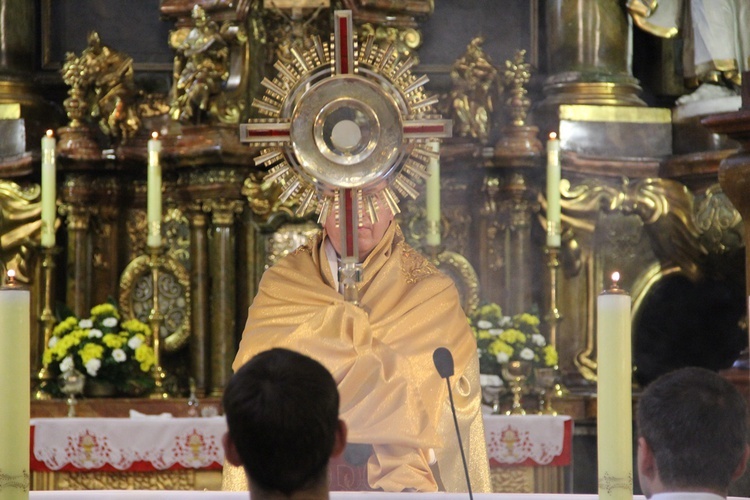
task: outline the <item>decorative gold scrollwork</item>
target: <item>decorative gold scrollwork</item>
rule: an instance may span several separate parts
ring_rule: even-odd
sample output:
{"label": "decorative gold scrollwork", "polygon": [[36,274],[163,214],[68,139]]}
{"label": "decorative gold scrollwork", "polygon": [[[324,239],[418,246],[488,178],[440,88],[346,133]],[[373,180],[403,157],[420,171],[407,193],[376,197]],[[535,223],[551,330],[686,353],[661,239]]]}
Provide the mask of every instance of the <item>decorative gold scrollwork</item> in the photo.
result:
{"label": "decorative gold scrollwork", "polygon": [[160,310],[164,318],[160,335],[163,340],[164,351],[174,352],[186,344],[190,336],[190,286],[189,273],[182,264],[173,258],[166,256],[160,260],[161,273],[155,290],[151,278],[150,257],[142,254],[130,262],[121,275],[119,304],[125,318],[136,318],[148,324],[154,293],[159,293]]}
{"label": "decorative gold scrollwork", "polygon": [[701,240],[710,252],[720,254],[743,246],[743,229],[741,216],[721,188],[720,184],[715,184],[707,189],[696,205],[695,220],[701,234]]}
{"label": "decorative gold scrollwork", "polygon": [[40,193],[39,185],[33,185],[29,188],[25,188],[11,181],[0,181],[0,262],[6,269],[14,269],[18,278],[22,281],[27,281],[27,265],[30,248],[28,244],[32,241],[38,241],[41,224],[40,218],[41,206],[38,200]]}
{"label": "decorative gold scrollwork", "polygon": [[593,179],[587,180],[572,188],[566,179],[561,182],[563,210],[569,218],[565,220],[578,229],[589,232],[593,232],[597,214],[600,210],[607,211],[619,210],[627,214],[636,214],[643,221],[645,230],[650,238],[655,253],[660,260],[675,262],[692,278],[696,279],[700,274],[699,262],[708,253],[700,239],[701,233],[694,216],[693,205],[694,199],[692,193],[682,184],[671,179],[649,178],[632,183],[627,178],[623,178],[620,186],[609,184]]}
{"label": "decorative gold scrollwork", "polygon": [[434,263],[439,270],[451,278],[454,282],[458,290],[464,312],[468,315],[474,312],[479,305],[479,282],[478,277],[473,267],[470,263],[464,256],[454,252],[445,251],[438,254],[435,258]]}

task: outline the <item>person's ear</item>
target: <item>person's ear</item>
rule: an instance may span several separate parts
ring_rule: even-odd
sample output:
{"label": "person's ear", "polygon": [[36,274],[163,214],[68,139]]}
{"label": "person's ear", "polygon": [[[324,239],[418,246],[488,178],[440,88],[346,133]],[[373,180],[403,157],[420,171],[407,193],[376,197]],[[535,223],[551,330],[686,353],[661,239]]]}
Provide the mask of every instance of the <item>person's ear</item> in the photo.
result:
{"label": "person's ear", "polygon": [[732,481],[738,479],[744,472],[747,465],[748,459],[750,456],[750,447],[746,443],[745,449],[740,461],[737,466],[732,476]]}
{"label": "person's ear", "polygon": [[224,448],[226,460],[232,465],[237,466],[242,466],[243,464],[238,452],[234,443],[231,439],[227,431],[222,438],[222,443]]}
{"label": "person's ear", "polygon": [[335,435],[335,440],[333,449],[330,457],[337,457],[341,455],[344,451],[346,447],[347,443],[347,436],[348,430],[346,425],[343,420],[339,419]]}
{"label": "person's ear", "polygon": [[657,469],[653,452],[645,438],[641,436],[638,440],[637,462],[639,477],[643,477],[649,480],[655,480]]}

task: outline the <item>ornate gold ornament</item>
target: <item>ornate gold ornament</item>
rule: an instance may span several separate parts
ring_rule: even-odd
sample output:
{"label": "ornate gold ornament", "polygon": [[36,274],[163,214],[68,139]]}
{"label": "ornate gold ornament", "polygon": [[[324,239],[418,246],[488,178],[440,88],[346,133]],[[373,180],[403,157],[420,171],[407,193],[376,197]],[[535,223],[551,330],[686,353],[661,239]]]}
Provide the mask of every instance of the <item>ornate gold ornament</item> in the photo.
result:
{"label": "ornate gold ornament", "polygon": [[472,39],[463,55],[455,61],[451,70],[452,86],[450,93],[450,100],[451,112],[456,128],[457,135],[461,137],[469,137],[477,140],[483,144],[487,143],[489,138],[493,112],[498,94],[499,75],[497,70],[483,49],[484,37],[480,36]]}
{"label": "ornate gold ornament", "polygon": [[315,208],[320,214],[319,221],[325,220],[334,201],[344,197],[363,215],[365,209],[375,221],[377,206],[388,206],[393,213],[398,213],[399,196],[416,198],[418,192],[415,185],[427,176],[426,165],[432,153],[420,145],[428,138],[450,136],[451,121],[438,119],[432,109],[438,98],[425,95],[426,76],[418,78],[409,71],[416,62],[412,57],[401,58],[392,44],[382,48],[375,45],[372,37],[367,37],[360,48],[354,37],[350,11],[336,11],[333,41],[329,46],[314,36],[313,48],[302,53],[292,47],[293,63],[276,62],[277,76],[272,80],[265,78],[261,84],[267,89],[264,98],[254,100],[253,106],[269,118],[254,120],[240,127],[241,141],[269,146],[256,158],[255,164],[271,168],[265,182],[276,181],[284,188],[280,198],[282,203],[288,199],[298,201],[296,213],[300,217]]}
{"label": "ornate gold ornament", "polygon": [[154,296],[158,292],[161,313],[163,317],[160,335],[164,349],[167,353],[177,351],[186,344],[190,336],[190,274],[180,262],[167,256],[160,258],[158,264],[161,270],[156,288],[152,280],[151,257],[147,255],[140,255],[128,264],[122,274],[120,281],[120,293],[119,302],[123,315],[127,318],[136,318],[148,324]]}
{"label": "ornate gold ornament", "polygon": [[15,270],[17,278],[24,283],[29,281],[28,273],[32,270],[28,266],[31,255],[31,247],[30,242],[34,241],[38,242],[40,237],[41,223],[40,219],[41,207],[39,197],[41,192],[39,185],[32,185],[28,187],[23,187],[11,181],[1,180],[0,185],[0,262],[3,268],[3,273],[9,269]]}
{"label": "ornate gold ornament", "polygon": [[176,51],[174,62],[173,77],[174,81],[170,106],[170,115],[172,119],[182,122],[200,122],[202,116],[216,119],[226,123],[237,123],[243,104],[226,96],[226,86],[232,87],[237,86],[229,82],[231,69],[231,48],[237,42],[246,43],[246,35],[244,30],[225,22],[221,27],[209,17],[201,6],[197,4],[192,8],[192,16],[194,27],[175,30],[170,35],[170,44]]}

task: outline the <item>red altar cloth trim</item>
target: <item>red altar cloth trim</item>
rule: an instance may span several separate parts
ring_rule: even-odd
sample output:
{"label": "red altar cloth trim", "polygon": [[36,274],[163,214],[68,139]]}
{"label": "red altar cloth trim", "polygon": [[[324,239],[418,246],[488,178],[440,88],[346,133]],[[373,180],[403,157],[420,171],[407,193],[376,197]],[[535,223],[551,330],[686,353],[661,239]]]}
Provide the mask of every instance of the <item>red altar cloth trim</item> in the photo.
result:
{"label": "red altar cloth trim", "polygon": [[220,439],[226,430],[226,423],[223,417],[208,418],[171,418],[119,419],[96,418],[52,419],[31,419],[31,470],[41,472],[47,471],[86,472],[100,471],[111,472],[145,472],[194,469],[207,470],[220,470],[223,465],[223,450]]}
{"label": "red altar cloth trim", "polygon": [[571,464],[572,450],[573,419],[568,416],[542,416],[534,415],[520,416],[484,415],[484,422],[488,455],[491,467],[546,466],[567,466]]}

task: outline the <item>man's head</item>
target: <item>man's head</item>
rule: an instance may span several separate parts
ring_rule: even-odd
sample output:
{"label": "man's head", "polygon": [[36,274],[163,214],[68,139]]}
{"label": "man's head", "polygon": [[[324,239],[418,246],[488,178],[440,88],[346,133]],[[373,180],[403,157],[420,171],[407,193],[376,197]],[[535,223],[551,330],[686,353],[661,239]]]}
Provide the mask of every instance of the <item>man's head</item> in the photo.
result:
{"label": "man's head", "polygon": [[[360,222],[358,229],[359,262],[363,262],[366,258],[378,244],[385,234],[394,217],[390,209],[381,202],[376,210],[378,221],[373,223],[367,211]],[[332,244],[338,255],[342,255],[341,240],[341,229],[338,222],[337,211],[332,209],[324,222],[324,227],[329,237]]]}
{"label": "man's head", "polygon": [[729,382],[714,372],[700,368],[690,367],[677,370],[660,377],[648,386],[639,401],[637,414],[638,432],[638,467],[640,483],[645,496],[668,491],[709,491],[726,496],[730,483],[742,474],[748,457],[747,432],[747,410],[745,400]]}
{"label": "man's head", "polygon": [[329,458],[342,453],[346,443],[346,427],[338,417],[339,407],[339,396],[336,384],[331,375],[320,363],[306,356],[289,350],[276,348],[258,354],[237,371],[226,386],[223,397],[223,405],[228,425],[228,432],[224,439],[227,460],[234,465],[243,465],[248,476],[252,492],[280,492],[286,495],[296,492],[323,488],[327,489],[327,467]]}

